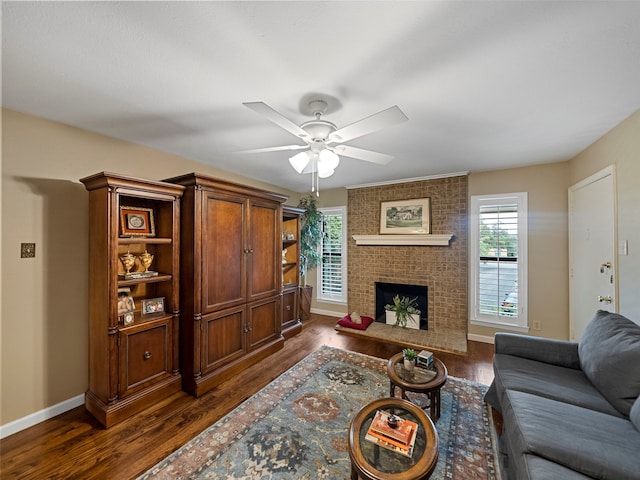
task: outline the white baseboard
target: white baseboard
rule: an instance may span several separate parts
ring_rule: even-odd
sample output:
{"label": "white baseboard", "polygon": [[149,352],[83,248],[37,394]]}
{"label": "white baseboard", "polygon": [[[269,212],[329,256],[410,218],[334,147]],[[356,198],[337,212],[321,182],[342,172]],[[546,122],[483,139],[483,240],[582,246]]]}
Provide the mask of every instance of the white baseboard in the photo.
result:
{"label": "white baseboard", "polygon": [[52,418],[60,414],[84,404],[84,394],[82,394],[52,406],[13,421],[5,425],[0,426],[0,439],[1,439],[30,427],[48,419]]}
{"label": "white baseboard", "polygon": [[489,336],[473,334],[468,334],[467,336],[468,340],[470,340],[485,343],[494,344],[494,338],[493,336]]}
{"label": "white baseboard", "polygon": [[339,319],[347,315],[347,313],[346,312],[342,313],[334,311],[328,310],[324,310],[313,308],[309,311],[312,313],[329,316],[335,317]]}

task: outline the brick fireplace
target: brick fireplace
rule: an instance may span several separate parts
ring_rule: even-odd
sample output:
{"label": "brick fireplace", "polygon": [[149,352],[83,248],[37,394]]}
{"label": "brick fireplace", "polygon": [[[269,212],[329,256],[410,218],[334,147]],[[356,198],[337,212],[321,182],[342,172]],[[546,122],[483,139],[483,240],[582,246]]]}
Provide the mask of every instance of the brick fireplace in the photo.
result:
{"label": "brick fireplace", "polygon": [[[349,311],[355,311],[375,317],[376,300],[375,296],[376,282],[423,285],[428,286],[427,301],[428,332],[447,334],[451,332],[467,334],[467,280],[468,270],[467,175],[456,176],[397,184],[348,189],[348,295]],[[375,235],[379,233],[381,202],[426,197],[431,197],[431,234],[453,233],[454,237],[448,246],[410,246],[356,245],[352,235]]]}

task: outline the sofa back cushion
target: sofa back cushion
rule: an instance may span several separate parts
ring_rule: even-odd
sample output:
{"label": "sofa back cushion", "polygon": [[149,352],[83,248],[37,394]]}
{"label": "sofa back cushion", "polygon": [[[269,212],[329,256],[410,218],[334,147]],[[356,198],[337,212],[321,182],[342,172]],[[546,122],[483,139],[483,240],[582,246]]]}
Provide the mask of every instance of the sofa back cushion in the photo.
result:
{"label": "sofa back cushion", "polygon": [[625,416],[629,416],[632,405],[640,394],[640,326],[623,316],[613,313],[599,310],[585,329],[578,342],[578,352],[581,368],[589,379],[605,398],[619,411]]}

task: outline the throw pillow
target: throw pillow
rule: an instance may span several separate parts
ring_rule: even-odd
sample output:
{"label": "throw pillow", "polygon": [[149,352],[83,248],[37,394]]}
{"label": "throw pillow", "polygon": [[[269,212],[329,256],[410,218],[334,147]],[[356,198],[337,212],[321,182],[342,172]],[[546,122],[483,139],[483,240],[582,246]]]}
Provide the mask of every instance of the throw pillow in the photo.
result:
{"label": "throw pillow", "polygon": [[599,310],[583,332],[578,343],[578,351],[581,368],[589,379],[602,395],[619,411],[628,417],[632,406],[640,394],[640,326],[621,315],[605,311]]}
{"label": "throw pillow", "polygon": [[352,328],[360,330],[365,330],[373,322],[373,318],[365,316],[361,316],[361,323],[354,323],[351,319],[351,315],[347,315],[339,320],[338,325],[349,328]]}

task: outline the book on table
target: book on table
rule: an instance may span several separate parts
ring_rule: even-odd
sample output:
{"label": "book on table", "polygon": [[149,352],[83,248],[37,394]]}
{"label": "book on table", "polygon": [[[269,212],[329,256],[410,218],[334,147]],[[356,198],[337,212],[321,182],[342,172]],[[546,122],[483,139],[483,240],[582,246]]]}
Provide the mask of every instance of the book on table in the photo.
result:
{"label": "book on table", "polygon": [[390,414],[383,411],[377,411],[372,423],[367,432],[365,439],[380,446],[399,453],[407,457],[411,457],[417,432],[417,423],[407,419],[400,418],[396,427],[390,427],[387,421]]}

